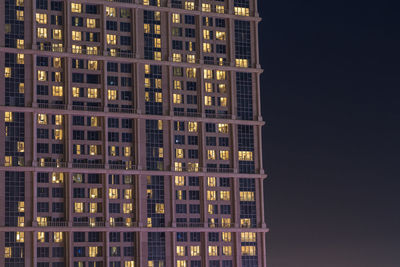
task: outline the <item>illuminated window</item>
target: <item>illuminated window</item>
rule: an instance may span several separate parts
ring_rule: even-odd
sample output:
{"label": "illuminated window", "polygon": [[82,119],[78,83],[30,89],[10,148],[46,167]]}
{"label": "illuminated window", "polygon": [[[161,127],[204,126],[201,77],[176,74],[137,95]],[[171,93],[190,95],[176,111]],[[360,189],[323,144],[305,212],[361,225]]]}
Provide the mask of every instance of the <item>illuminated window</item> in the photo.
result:
{"label": "illuminated window", "polygon": [[188,122],[188,128],[189,132],[196,132],[198,131],[197,122]]}
{"label": "illuminated window", "polygon": [[37,73],[37,77],[38,75],[37,79],[40,81],[47,81],[47,72],[42,70],[38,70]]}
{"label": "illuminated window", "polygon": [[224,124],[220,123],[218,125],[218,132],[221,133],[228,133],[228,124]]}
{"label": "illuminated window", "polygon": [[37,238],[38,242],[43,243],[45,242],[45,233],[43,232],[38,232],[37,234]]}
{"label": "illuminated window", "polygon": [[229,160],[229,151],[225,150],[221,150],[223,151],[220,151],[220,159],[223,160]]}
{"label": "illuminated window", "polygon": [[18,21],[24,21],[24,11],[20,10],[16,10],[16,17]]}
{"label": "illuminated window", "polygon": [[89,203],[89,212],[92,213],[97,213],[97,203]]}
{"label": "illuminated window", "polygon": [[216,177],[208,177],[207,180],[207,185],[210,187],[215,187],[216,185]]}
{"label": "illuminated window", "polygon": [[194,2],[192,2],[186,1],[185,4],[185,9],[188,10],[194,10],[195,6]]}
{"label": "illuminated window", "polygon": [[53,84],[52,88],[52,92],[53,96],[63,96],[63,86],[54,86]]}
{"label": "illuminated window", "polygon": [[205,12],[211,12],[211,5],[206,3],[202,3],[202,11]]}
{"label": "illuminated window", "polygon": [[241,191],[240,194],[240,201],[254,201],[255,199],[255,197],[254,192]]}
{"label": "illuminated window", "polygon": [[162,203],[156,203],[156,213],[159,214],[164,214],[165,210],[164,208],[164,204]]}
{"label": "illuminated window", "polygon": [[97,257],[98,255],[98,251],[99,251],[98,247],[89,247],[89,257]]}
{"label": "illuminated window", "polygon": [[177,53],[173,53],[173,62],[181,62],[182,60],[182,55]]}
{"label": "illuminated window", "polygon": [[182,171],[182,162],[175,162],[174,165],[174,170],[177,171]]}
{"label": "illuminated window", "polygon": [[248,60],[246,59],[235,59],[236,66],[238,67],[242,67],[247,68],[248,66]]}
{"label": "illuminated window", "polygon": [[98,61],[94,60],[89,60],[88,63],[88,69],[91,70],[98,70]]}
{"label": "illuminated window", "polygon": [[21,243],[25,242],[24,241],[24,232],[16,232],[16,242]]}
{"label": "illuminated window", "polygon": [[7,258],[11,258],[12,256],[12,251],[11,247],[5,247],[4,257]]}
{"label": "illuminated window", "polygon": [[87,51],[87,55],[97,55],[98,53],[98,47],[87,46],[86,50],[87,49],[86,53]]}
{"label": "illuminated window", "polygon": [[162,85],[162,80],[160,79],[155,79],[154,82],[155,82],[155,86],[157,89],[161,89]]}
{"label": "illuminated window", "polygon": [[175,185],[178,186],[184,186],[185,184],[185,177],[183,176],[175,176]]}
{"label": "illuminated window", "polygon": [[132,260],[130,261],[125,261],[124,266],[125,267],[134,267],[134,261]]}
{"label": "illuminated window", "polygon": [[53,60],[53,67],[57,68],[61,68],[61,58],[58,57],[54,57]]}
{"label": "illuminated window", "polygon": [[18,6],[23,7],[24,5],[24,0],[16,0],[16,6]]}
{"label": "illuminated window", "polygon": [[54,133],[55,140],[63,140],[63,130],[61,129],[56,129],[55,128]]}
{"label": "illuminated window", "polygon": [[218,256],[218,246],[208,246],[208,252],[209,256]]}
{"label": "illuminated window", "polygon": [[215,150],[207,150],[207,156],[208,160],[215,160],[216,158],[216,154]]}
{"label": "illuminated window", "polygon": [[234,11],[235,15],[245,16],[249,16],[249,8],[239,7],[234,7]]}
{"label": "illuminated window", "polygon": [[5,122],[12,122],[13,120],[13,116],[12,112],[5,112]]}
{"label": "illuminated window", "polygon": [[126,214],[132,213],[133,209],[133,207],[132,203],[123,203],[123,212]]}
{"label": "illuminated window", "polygon": [[90,198],[93,199],[97,198],[98,196],[98,188],[90,188],[89,193]]}
{"label": "illuminated window", "polygon": [[223,255],[227,256],[231,256],[232,254],[232,247],[230,246],[223,246]]}
{"label": "illuminated window", "polygon": [[25,89],[24,83],[19,83],[19,88],[18,86],[19,92],[20,93],[22,93],[20,94],[24,93]]}
{"label": "illuminated window", "polygon": [[221,14],[225,13],[225,7],[220,5],[216,5],[216,11],[217,13],[221,13]]}
{"label": "illuminated window", "polygon": [[185,192],[181,190],[177,190],[176,193],[176,198],[179,200],[183,200],[184,199],[183,192]]}
{"label": "illuminated window", "polygon": [[182,101],[183,99],[181,94],[173,94],[173,103],[178,104],[182,104]]}
{"label": "illuminated window", "polygon": [[175,149],[175,157],[180,159],[184,158],[184,150],[182,149]]}
{"label": "illuminated window", "polygon": [[218,88],[220,93],[225,93],[226,91],[226,85],[224,84],[218,84]]}
{"label": "illuminated window", "polygon": [[4,165],[7,167],[12,166],[12,156],[5,156],[4,159]]}
{"label": "illuminated window", "polygon": [[117,100],[117,91],[115,90],[109,89],[108,92],[108,100]]}
{"label": "illuminated window", "polygon": [[38,119],[37,120],[38,124],[46,125],[47,123],[47,115],[45,114],[39,114],[37,115]]}
{"label": "illuminated window", "polygon": [[5,67],[4,70],[4,77],[9,78],[11,78],[11,68],[9,67]]}
{"label": "illuminated window", "polygon": [[162,100],[162,93],[160,92],[156,92],[155,95],[155,102],[160,103],[164,102]]}
{"label": "illuminated window", "polygon": [[20,152],[24,152],[25,150],[25,143],[20,141],[18,142],[17,143],[17,151]]}
{"label": "illuminated window", "polygon": [[132,189],[125,189],[124,192],[124,199],[132,199]]}
{"label": "illuminated window", "polygon": [[174,80],[174,89],[177,90],[182,90],[182,81]]}
{"label": "illuminated window", "polygon": [[118,189],[114,188],[109,188],[109,198],[112,199],[118,199]]}
{"label": "illuminated window", "polygon": [[196,78],[196,68],[187,68],[186,71],[186,76],[189,78]]}
{"label": "illuminated window", "polygon": [[172,22],[175,23],[181,23],[181,18],[180,14],[173,13],[172,16]]}
{"label": "illuminated window", "polygon": [[123,148],[124,152],[124,156],[127,157],[131,156],[131,147],[127,146]]}
{"label": "illuminated window", "polygon": [[24,40],[22,39],[17,39],[17,48],[20,49],[24,49]]}
{"label": "illuminated window", "polygon": [[227,98],[225,97],[220,97],[219,100],[220,106],[225,107],[227,106]]}
{"label": "illuminated window", "polygon": [[193,256],[200,256],[200,246],[190,246],[190,255]]}
{"label": "illuminated window", "polygon": [[77,41],[81,41],[82,39],[82,32],[78,31],[72,31],[72,40]]}
{"label": "illuminated window", "polygon": [[161,61],[161,52],[155,51],[154,54],[154,60]]}
{"label": "illuminated window", "polygon": [[229,228],[231,225],[231,218],[222,218],[221,222],[222,226],[222,227],[227,228]]}
{"label": "illuminated window", "polygon": [[88,98],[97,98],[98,96],[98,89],[96,88],[88,88]]}
{"label": "illuminated window", "polygon": [[219,40],[223,41],[226,40],[226,34],[225,32],[217,31],[216,32],[216,39]]}
{"label": "illuminated window", "polygon": [[151,229],[152,225],[152,218],[147,218],[147,227],[150,227]]}
{"label": "illuminated window", "polygon": [[159,48],[161,48],[161,39],[159,38],[154,38],[154,47]]}
{"label": "illuminated window", "polygon": [[251,226],[251,220],[248,218],[242,218],[244,219],[240,219],[240,226],[244,228],[250,228]]}
{"label": "illuminated window", "polygon": [[220,199],[223,200],[227,201],[230,200],[230,191],[220,191]]}
{"label": "illuminated window", "polygon": [[194,55],[187,55],[187,62],[190,63],[196,63],[196,56]]}
{"label": "illuminated window", "polygon": [[39,226],[47,226],[47,217],[37,217],[37,222]]}
{"label": "illuminated window", "polygon": [[210,92],[210,93],[214,91],[213,88],[213,84],[208,82],[206,82],[205,85],[205,90],[206,92]]}
{"label": "illuminated window", "polygon": [[77,13],[81,13],[82,11],[82,5],[77,3],[71,3],[71,12]]}
{"label": "illuminated window", "polygon": [[187,170],[190,172],[198,172],[199,170],[199,163],[195,163],[189,162],[188,164],[187,162],[187,167],[188,165]]}
{"label": "illuminated window", "polygon": [[63,240],[63,233],[61,232],[54,232],[53,235],[54,242],[59,243],[61,243]]}
{"label": "illuminated window", "polygon": [[232,238],[232,236],[230,232],[223,232],[222,235],[222,240],[225,242],[231,242]]}
{"label": "illuminated window", "polygon": [[151,29],[150,24],[144,24],[144,33],[150,33],[151,31]]}
{"label": "illuminated window", "polygon": [[83,213],[83,208],[84,206],[82,202],[75,202],[74,205],[74,212],[77,213]]}
{"label": "illuminated window", "polygon": [[238,159],[241,161],[253,161],[253,152],[249,151],[239,151],[238,154]]}
{"label": "illuminated window", "polygon": [[204,96],[204,103],[206,106],[210,106],[213,105],[213,101],[211,100],[214,99],[210,96]]}
{"label": "illuminated window", "polygon": [[55,184],[62,183],[63,183],[64,179],[64,174],[62,173],[57,173],[53,172],[52,175],[52,183],[57,183]]}
{"label": "illuminated window", "polygon": [[210,43],[203,43],[203,52],[207,53],[211,53],[212,51],[212,47]]}
{"label": "illuminated window", "polygon": [[63,122],[62,118],[62,115],[55,115],[55,124],[58,125],[62,125],[62,120]]}
{"label": "illuminated window", "polygon": [[78,45],[72,45],[72,53],[79,54],[83,53],[82,52],[82,46]]}
{"label": "illuminated window", "polygon": [[116,17],[116,8],[112,7],[106,7],[106,15],[109,17]]}
{"label": "illuminated window", "polygon": [[213,79],[213,71],[209,69],[204,69],[204,79]]}
{"label": "illuminated window", "polygon": [[114,45],[116,45],[116,41],[117,39],[116,35],[112,34],[107,34],[107,44]]}
{"label": "illuminated window", "polygon": [[87,18],[86,21],[87,28],[96,28],[96,21],[95,19]]}
{"label": "illuminated window", "polygon": [[208,204],[208,214],[214,214],[215,212],[214,205],[210,204]]}
{"label": "illuminated window", "polygon": [[256,233],[250,232],[242,232],[241,235],[241,242],[256,242]]}
{"label": "illuminated window", "polygon": [[158,151],[158,156],[159,158],[163,158],[164,157],[163,148],[159,148],[157,149]]}
{"label": "illuminated window", "polygon": [[53,34],[53,39],[57,40],[61,40],[62,38],[62,30],[60,29],[54,29],[52,30]]}
{"label": "illuminated window", "polygon": [[24,54],[17,54],[17,64],[24,64]]}
{"label": "illuminated window", "polygon": [[180,267],[187,267],[187,261],[185,260],[177,260],[177,265],[175,266]]}
{"label": "illuminated window", "polygon": [[189,47],[188,51],[193,52],[195,48],[194,43],[190,41],[188,43],[188,49]]}
{"label": "illuminated window", "polygon": [[216,72],[216,76],[217,80],[225,80],[226,78],[226,73],[225,71],[217,70]]}
{"label": "illuminated window", "polygon": [[244,256],[256,256],[256,247],[254,246],[242,246],[241,249],[241,255]]}
{"label": "illuminated window", "polygon": [[90,126],[95,127],[99,126],[98,125],[98,117],[96,117],[92,116],[90,120]]}
{"label": "illuminated window", "polygon": [[186,248],[183,246],[176,246],[176,252],[178,256],[186,256]]}
{"label": "illuminated window", "polygon": [[54,81],[57,82],[61,82],[61,72],[56,72],[52,73],[54,74]]}
{"label": "illuminated window", "polygon": [[210,38],[210,30],[204,29],[203,32],[203,38],[207,40],[211,39]]}
{"label": "illuminated window", "polygon": [[19,201],[18,204],[18,212],[25,212],[25,206],[24,201]]}
{"label": "illuminated window", "polygon": [[208,190],[207,193],[207,200],[212,201],[216,201],[217,199],[216,195],[217,197],[216,191],[212,191]]}
{"label": "illuminated window", "polygon": [[[24,227],[25,223],[23,222],[25,221],[24,218],[25,217],[19,216],[17,218],[17,223],[18,227]],[[47,218],[44,218],[46,223],[47,225]]]}

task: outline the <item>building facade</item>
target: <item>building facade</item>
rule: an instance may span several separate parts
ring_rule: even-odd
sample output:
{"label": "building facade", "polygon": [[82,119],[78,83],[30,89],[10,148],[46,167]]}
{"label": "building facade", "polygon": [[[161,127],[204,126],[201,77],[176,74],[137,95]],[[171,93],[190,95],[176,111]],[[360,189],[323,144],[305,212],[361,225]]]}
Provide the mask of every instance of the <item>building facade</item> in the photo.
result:
{"label": "building facade", "polygon": [[268,230],[264,221],[263,181],[266,177],[262,165],[261,129],[264,124],[260,106],[260,69],[258,50],[258,16],[256,0],[37,0],[1,0],[0,61],[0,266],[69,267],[131,267],[138,266],[161,267],[167,266],[198,267],[266,266],[265,251],[265,235]]}

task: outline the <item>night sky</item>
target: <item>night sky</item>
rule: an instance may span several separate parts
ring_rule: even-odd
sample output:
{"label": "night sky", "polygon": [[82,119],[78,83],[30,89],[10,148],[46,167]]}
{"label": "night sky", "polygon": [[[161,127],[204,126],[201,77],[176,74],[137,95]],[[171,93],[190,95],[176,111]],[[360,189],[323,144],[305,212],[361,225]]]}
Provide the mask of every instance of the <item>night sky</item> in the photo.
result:
{"label": "night sky", "polygon": [[267,258],[269,267],[400,267],[400,261],[400,55],[400,27],[398,7],[379,1],[346,1],[259,0],[259,10],[263,21],[260,25],[260,49],[263,72],[261,85],[263,117],[267,124],[264,128],[264,167],[269,176],[265,183],[265,196],[267,220],[269,228]]}

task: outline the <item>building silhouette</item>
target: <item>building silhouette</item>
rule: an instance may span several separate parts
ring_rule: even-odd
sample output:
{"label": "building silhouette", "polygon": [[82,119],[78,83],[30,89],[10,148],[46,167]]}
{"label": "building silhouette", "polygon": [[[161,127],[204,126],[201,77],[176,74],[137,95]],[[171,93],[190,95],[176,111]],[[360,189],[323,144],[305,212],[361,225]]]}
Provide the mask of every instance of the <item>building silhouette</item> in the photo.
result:
{"label": "building silhouette", "polygon": [[3,0],[0,6],[1,21],[0,34],[0,166],[0,266],[69,267],[104,267],[163,266],[198,267],[266,266],[265,251],[265,234],[268,230],[264,219],[262,150],[261,129],[264,124],[260,106],[260,73],[257,26],[260,21],[255,0],[108,0]]}

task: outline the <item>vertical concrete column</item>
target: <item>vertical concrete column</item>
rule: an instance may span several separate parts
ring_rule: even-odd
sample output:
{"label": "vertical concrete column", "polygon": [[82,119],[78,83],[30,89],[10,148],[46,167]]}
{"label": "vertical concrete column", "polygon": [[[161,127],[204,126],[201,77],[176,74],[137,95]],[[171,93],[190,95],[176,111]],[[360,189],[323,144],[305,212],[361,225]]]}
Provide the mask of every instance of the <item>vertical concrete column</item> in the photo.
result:
{"label": "vertical concrete column", "polygon": [[233,203],[233,217],[235,229],[240,227],[240,199],[239,182],[239,178],[235,178],[237,177],[233,178],[232,179],[233,183],[232,188],[234,196]]}
{"label": "vertical concrete column", "polygon": [[[31,207],[32,211],[32,225],[33,227],[37,226],[37,220],[36,222],[37,214],[37,172],[32,172],[31,177],[32,175],[32,201],[31,203],[27,203],[26,202],[25,206],[29,206],[27,204]],[[35,252],[34,254],[36,254]]]}
{"label": "vertical concrete column", "polygon": [[256,185],[256,191],[258,191],[257,195],[260,196],[257,198],[259,198],[258,202],[260,218],[259,219],[260,224],[259,227],[266,227],[265,217],[264,200],[263,187],[263,183],[264,179],[262,178],[256,178],[258,185]]}
{"label": "vertical concrete column", "polygon": [[64,26],[64,51],[67,52],[72,52],[71,49],[72,38],[71,29],[72,22],[71,7],[71,2],[66,0],[64,2],[64,23],[65,21]]}
{"label": "vertical concrete column", "polygon": [[[227,25],[228,25],[228,44],[229,46],[228,57],[229,62],[228,62],[230,66],[235,66],[235,34],[234,19],[232,18],[228,18],[227,21],[228,21]],[[231,7],[230,11],[233,15],[233,7]]]}
{"label": "vertical concrete column", "polygon": [[241,232],[238,232],[234,233],[234,262],[235,262],[234,266],[242,266],[241,261]]}
{"label": "vertical concrete column", "polygon": [[[32,245],[31,249],[32,253],[32,266],[37,266],[37,231],[33,231],[29,233],[32,234]],[[25,234],[28,234],[28,232],[25,232]]]}

